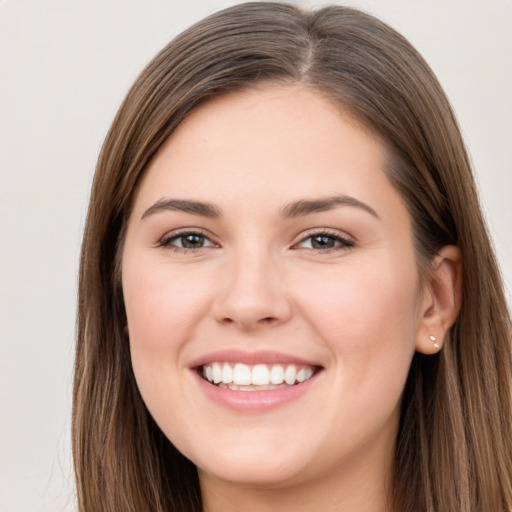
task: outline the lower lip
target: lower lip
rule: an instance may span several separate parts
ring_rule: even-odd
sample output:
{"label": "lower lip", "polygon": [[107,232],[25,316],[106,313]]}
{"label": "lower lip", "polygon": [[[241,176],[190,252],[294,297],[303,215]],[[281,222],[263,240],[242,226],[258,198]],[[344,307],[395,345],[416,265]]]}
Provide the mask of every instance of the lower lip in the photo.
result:
{"label": "lower lip", "polygon": [[321,372],[316,373],[313,377],[299,384],[287,387],[270,390],[254,391],[237,391],[221,388],[208,382],[201,377],[198,373],[194,371],[201,391],[212,401],[224,407],[234,410],[244,412],[259,412],[278,408],[298,399],[308,392],[317,379]]}

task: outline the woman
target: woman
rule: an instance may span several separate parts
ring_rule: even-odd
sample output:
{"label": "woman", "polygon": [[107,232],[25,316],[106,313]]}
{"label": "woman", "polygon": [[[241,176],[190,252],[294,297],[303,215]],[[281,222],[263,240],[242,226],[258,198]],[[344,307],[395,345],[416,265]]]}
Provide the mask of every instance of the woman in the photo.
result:
{"label": "woman", "polygon": [[479,207],[468,158],[451,108],[432,72],[408,42],[380,21],[352,9],[331,6],[311,13],[279,3],[248,3],[228,9],[199,22],[170,43],[139,76],[120,109],[102,149],[95,178],[82,250],[73,430],[79,505],[81,510],[242,510],[433,511],[507,511],[512,508],[510,374],[510,324],[497,267]]}

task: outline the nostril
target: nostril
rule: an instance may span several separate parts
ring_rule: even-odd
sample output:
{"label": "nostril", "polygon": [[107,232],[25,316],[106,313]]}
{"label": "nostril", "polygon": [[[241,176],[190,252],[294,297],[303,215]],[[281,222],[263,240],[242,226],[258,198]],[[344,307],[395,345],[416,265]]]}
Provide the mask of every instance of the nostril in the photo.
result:
{"label": "nostril", "polygon": [[266,317],[259,320],[260,323],[270,323],[276,320],[276,318],[274,317]]}
{"label": "nostril", "polygon": [[237,287],[231,287],[229,293],[221,294],[214,301],[212,313],[216,320],[226,326],[230,326],[236,324],[245,329],[250,329],[258,327],[273,326],[286,321],[290,319],[292,308],[285,293],[276,293],[273,295],[261,293],[258,288],[254,286],[248,291],[240,285]]}
{"label": "nostril", "polygon": [[[257,322],[255,323],[262,324],[268,324],[277,321],[277,317],[272,317],[268,316],[270,317],[265,317],[255,321]],[[236,323],[235,319],[228,317],[226,317],[222,319],[222,323],[229,324]]]}

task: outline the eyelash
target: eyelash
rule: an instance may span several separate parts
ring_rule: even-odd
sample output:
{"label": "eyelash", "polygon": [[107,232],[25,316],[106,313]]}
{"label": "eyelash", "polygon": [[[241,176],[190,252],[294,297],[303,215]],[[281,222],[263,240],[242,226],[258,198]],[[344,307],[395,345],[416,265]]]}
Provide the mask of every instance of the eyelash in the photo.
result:
{"label": "eyelash", "polygon": [[[203,249],[213,247],[219,247],[204,233],[197,230],[189,230],[171,234],[161,239],[158,243],[158,247],[162,247],[177,252],[194,252]],[[309,240],[312,247],[302,247],[302,248],[316,252],[327,253],[334,251],[346,250],[355,246],[354,242],[336,232],[323,229],[308,234],[291,248],[295,250],[301,248],[300,246]],[[181,239],[182,245],[185,238],[193,236],[199,238],[204,242],[208,243],[199,247],[187,247],[172,244]],[[315,238],[318,242],[322,237],[324,239],[322,243],[332,243],[332,247],[313,247]]]}
{"label": "eyelash", "polygon": [[353,241],[341,235],[340,233],[323,229],[308,234],[306,237],[302,238],[300,242],[294,245],[294,248],[300,248],[300,245],[310,240],[312,245],[314,239],[320,239],[320,238],[332,240],[335,246],[322,248],[308,247],[302,247],[308,250],[325,253],[328,253],[333,251],[346,250],[351,248],[355,245]]}
{"label": "eyelash", "polygon": [[[158,243],[158,247],[162,247],[173,251],[180,252],[193,252],[202,249],[216,246],[205,233],[197,230],[189,230],[171,234],[161,239]],[[185,237],[195,236],[209,242],[208,245],[204,245],[200,247],[186,247],[175,245],[172,242],[182,239],[182,244]]]}

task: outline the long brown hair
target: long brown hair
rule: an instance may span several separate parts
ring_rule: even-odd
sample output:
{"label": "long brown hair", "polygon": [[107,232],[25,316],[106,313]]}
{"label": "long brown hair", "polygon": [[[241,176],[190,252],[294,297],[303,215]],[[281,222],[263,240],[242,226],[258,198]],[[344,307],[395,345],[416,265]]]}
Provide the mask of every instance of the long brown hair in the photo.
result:
{"label": "long brown hair", "polygon": [[397,442],[393,488],[393,509],[402,512],[508,512],[512,511],[511,352],[510,323],[500,277],[480,208],[469,161],[453,112],[432,71],[408,42],[387,25],[354,9],[332,6],[309,12],[281,3],[258,2],[238,5],[208,17],[178,36],[142,72],[126,97],[107,136],[98,161],[82,248],[79,286],[78,329],[73,408],[73,451],[80,512],[107,511],[140,512],[201,511],[201,501],[196,468],[171,445],[151,418],[139,394],[131,368],[119,267],[125,228],[136,186],[152,157],[179,124],[193,109],[212,96],[265,83],[300,84],[342,105],[386,142],[390,156],[387,173],[411,213],[419,269],[423,273],[438,250],[447,243],[460,246],[464,269],[462,309],[439,356],[414,356],[404,395]]}

